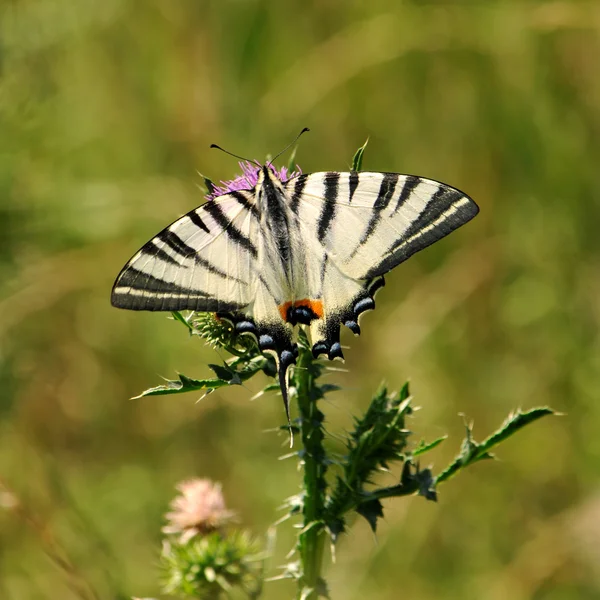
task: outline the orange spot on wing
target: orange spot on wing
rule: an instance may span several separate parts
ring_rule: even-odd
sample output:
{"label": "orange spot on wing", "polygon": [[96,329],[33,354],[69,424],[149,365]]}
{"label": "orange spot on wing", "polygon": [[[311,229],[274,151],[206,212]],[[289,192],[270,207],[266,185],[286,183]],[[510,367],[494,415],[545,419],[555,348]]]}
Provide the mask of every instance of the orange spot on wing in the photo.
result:
{"label": "orange spot on wing", "polygon": [[296,303],[296,306],[306,306],[312,310],[315,315],[319,318],[323,318],[323,304],[321,300],[303,300]]}
{"label": "orange spot on wing", "polygon": [[292,306],[292,302],[287,302],[285,303],[278,306],[278,307],[281,317],[284,322],[287,322],[287,315],[288,309]]}
{"label": "orange spot on wing", "polygon": [[290,301],[284,303],[278,306],[279,311],[283,321],[287,322],[287,316],[288,310],[292,307],[305,307],[310,309],[318,319],[323,317],[323,304],[322,300],[301,299],[294,302]]}

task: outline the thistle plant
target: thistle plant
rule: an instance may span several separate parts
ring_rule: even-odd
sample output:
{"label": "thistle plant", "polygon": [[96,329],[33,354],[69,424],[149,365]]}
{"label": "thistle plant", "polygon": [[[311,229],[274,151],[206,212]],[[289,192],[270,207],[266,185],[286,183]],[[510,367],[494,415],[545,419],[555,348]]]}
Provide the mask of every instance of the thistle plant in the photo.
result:
{"label": "thistle plant", "polygon": [[258,598],[262,588],[263,557],[259,543],[247,532],[228,529],[235,518],[235,513],[226,508],[220,485],[204,478],[181,482],[177,487],[181,494],[174,499],[171,505],[172,511],[165,515],[168,523],[162,530],[168,537],[164,540],[161,558],[165,591],[190,598],[216,599],[236,588],[243,591],[248,598]]}
{"label": "thistle plant", "polygon": [[[300,525],[291,561],[283,565],[278,578],[266,572],[265,560],[269,553],[268,544],[234,527],[234,513],[227,509],[218,486],[204,480],[185,482],[179,485],[180,496],[174,500],[164,531],[167,537],[163,546],[162,561],[166,592],[186,598],[222,598],[236,590],[249,598],[260,598],[265,580],[287,578],[295,580],[298,600],[313,600],[330,597],[322,567],[328,543],[333,547],[356,514],[364,518],[374,532],[384,513],[382,499],[415,495],[434,502],[437,498],[439,485],[473,463],[493,457],[492,449],[526,425],[554,411],[546,407],[511,413],[497,430],[481,442],[474,441],[471,424],[466,424],[466,434],[456,458],[437,474],[421,466],[427,453],[444,441],[444,436],[429,442],[414,440],[414,405],[407,382],[395,393],[383,385],[375,392],[365,414],[355,417],[352,429],[342,434],[345,449],[342,455],[332,456],[325,448],[325,416],[320,407],[325,396],[340,389],[337,385],[322,381],[328,363],[314,357],[306,331],[301,326],[297,337],[298,357],[289,382],[290,399],[296,406],[296,416],[290,424],[295,443],[292,452],[301,466],[302,478],[301,491],[285,502],[286,517],[279,522],[290,520]],[[173,319],[184,326],[190,334],[231,355],[223,364],[210,364],[214,377],[197,380],[181,374],[177,379],[145,391],[138,397],[201,391],[207,394],[217,389],[241,384],[261,372],[270,377],[277,377],[277,362],[270,356],[262,353],[254,337],[238,332],[230,322],[209,313],[175,313]],[[234,180],[216,185],[206,179],[210,199],[235,189],[247,189],[256,183],[256,165],[240,162],[242,175]],[[376,474],[400,464],[400,477],[393,486],[378,486]],[[366,143],[353,157],[353,172],[361,169]],[[274,172],[284,181],[300,170],[289,168]],[[264,387],[264,392],[279,391],[279,383],[273,382]],[[289,427],[282,424],[281,430],[286,433]]]}

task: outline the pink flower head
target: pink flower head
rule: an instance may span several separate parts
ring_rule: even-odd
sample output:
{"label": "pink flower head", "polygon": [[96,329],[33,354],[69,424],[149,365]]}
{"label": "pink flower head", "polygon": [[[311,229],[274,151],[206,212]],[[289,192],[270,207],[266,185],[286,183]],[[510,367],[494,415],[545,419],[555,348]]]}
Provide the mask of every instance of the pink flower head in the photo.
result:
{"label": "pink flower head", "polygon": [[[234,191],[251,189],[256,186],[261,168],[258,164],[246,161],[238,162],[242,174],[232,180],[226,181],[221,181],[219,185],[214,185],[214,191],[205,197],[210,200],[227,193]],[[278,170],[273,164],[268,163],[269,168],[283,183],[302,173],[301,169],[297,166],[295,171],[289,171],[287,167],[282,167]]]}
{"label": "pink flower head", "polygon": [[220,485],[208,479],[191,479],[180,483],[176,486],[181,495],[175,497],[171,504],[172,512],[165,514],[168,524],[162,529],[165,534],[180,534],[180,543],[184,543],[197,534],[205,534],[219,529],[231,522],[235,516],[234,512],[226,509]]}

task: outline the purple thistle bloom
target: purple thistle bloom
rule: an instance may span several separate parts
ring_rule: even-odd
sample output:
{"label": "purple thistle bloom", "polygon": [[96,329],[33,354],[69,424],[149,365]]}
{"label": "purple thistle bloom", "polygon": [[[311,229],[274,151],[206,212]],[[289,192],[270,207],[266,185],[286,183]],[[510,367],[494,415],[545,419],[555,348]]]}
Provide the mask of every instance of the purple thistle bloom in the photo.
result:
{"label": "purple thistle bloom", "polygon": [[[214,191],[205,197],[210,200],[233,191],[252,189],[258,183],[258,174],[261,168],[255,163],[246,161],[238,163],[241,170],[242,174],[231,180],[225,181],[221,181],[219,185],[214,185]],[[273,164],[269,163],[268,167],[283,183],[301,174],[301,170],[296,164],[296,170],[288,171],[287,167],[276,168]]]}

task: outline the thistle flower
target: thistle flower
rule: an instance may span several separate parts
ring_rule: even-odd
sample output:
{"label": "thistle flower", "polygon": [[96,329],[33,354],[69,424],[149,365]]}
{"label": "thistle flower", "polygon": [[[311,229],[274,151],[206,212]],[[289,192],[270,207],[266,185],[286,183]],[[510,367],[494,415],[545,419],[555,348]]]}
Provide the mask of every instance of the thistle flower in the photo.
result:
{"label": "thistle flower", "polygon": [[[253,188],[258,183],[258,174],[260,170],[259,166],[255,163],[247,161],[238,162],[242,174],[231,180],[221,181],[219,185],[212,184],[212,191],[205,197],[210,200],[227,193],[234,191],[245,190]],[[296,165],[297,170],[291,171],[286,167],[277,168],[269,162],[268,167],[283,183],[302,173],[301,169]]]}
{"label": "thistle flower", "polygon": [[197,534],[203,535],[219,530],[233,521],[236,514],[226,508],[220,485],[208,479],[196,479],[182,481],[176,486],[181,495],[175,497],[171,504],[172,511],[164,515],[169,523],[162,529],[165,534],[180,534],[179,543],[184,544]]}

